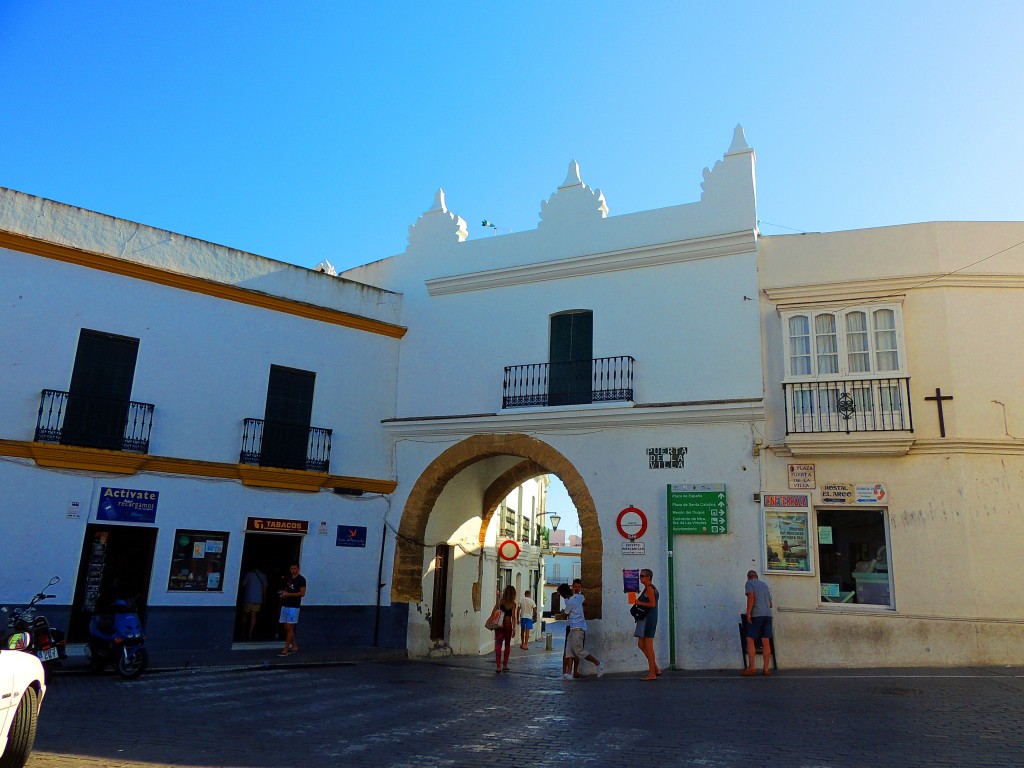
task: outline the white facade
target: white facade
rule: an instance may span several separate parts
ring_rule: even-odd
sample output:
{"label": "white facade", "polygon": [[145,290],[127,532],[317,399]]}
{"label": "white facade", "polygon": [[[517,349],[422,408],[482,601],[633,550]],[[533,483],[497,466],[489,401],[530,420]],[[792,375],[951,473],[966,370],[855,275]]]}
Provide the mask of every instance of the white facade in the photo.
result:
{"label": "white facade", "polygon": [[[400,296],[234,250],[0,189],[0,305],[0,348],[4,349],[0,417],[0,483],[7,534],[0,545],[9,573],[0,588],[0,603],[23,601],[56,573],[63,580],[53,591],[68,613],[77,599],[80,614],[92,532],[114,526],[116,535],[135,536],[123,549],[153,548],[149,558],[107,561],[103,581],[120,577],[124,588],[139,592],[154,648],[211,642],[222,647],[233,641],[239,580],[247,548],[251,560],[267,539],[249,545],[248,519],[301,521],[307,531],[282,540],[278,560],[299,556],[309,584],[307,633],[312,643],[349,634],[354,642],[369,644],[371,634],[317,624],[316,615],[375,605],[385,499],[375,493],[393,488],[392,451],[379,422],[393,415],[399,344]],[[146,451],[111,450],[36,439],[37,421],[59,426],[68,400],[41,395],[42,390],[68,391],[81,334],[88,332],[135,340],[138,351],[130,381],[130,400],[154,406]],[[263,419],[271,365],[315,373],[310,423],[333,431],[328,471],[316,473],[239,464],[244,418]],[[154,519],[134,522],[101,520],[101,498],[106,488],[158,494]],[[185,531],[217,533],[219,538],[185,566],[172,564]],[[336,547],[338,526],[366,527],[364,547]],[[199,642],[188,636],[186,621],[198,610],[211,630]],[[330,493],[333,487],[372,494],[361,497]],[[104,566],[93,562],[94,589]]]}
{"label": "white facade", "polygon": [[[408,334],[402,341],[396,419],[384,425],[395,440],[400,477],[391,508],[402,515],[402,541],[449,539],[472,551],[484,492],[495,479],[526,461],[562,477],[579,511],[585,540],[583,571],[590,615],[588,641],[598,656],[620,667],[640,667],[621,579],[623,569],[652,568],[664,596],[674,593],[677,608],[673,632],[667,615],[657,641],[660,656],[686,667],[726,666],[734,660],[738,586],[733,581],[707,578],[708,569],[743,576],[758,538],[758,467],[751,450],[763,419],[752,153],[738,128],[729,152],[704,175],[702,200],[685,205],[613,218],[603,195],[582,183],[574,162],[564,182],[543,205],[537,230],[465,242],[465,223],[446,209],[443,192],[411,229],[406,253],[343,273],[347,277],[401,293]],[[593,358],[629,356],[636,360],[631,396],[614,401],[555,407],[502,407],[502,375],[506,366],[547,362],[552,314],[587,309],[593,318]],[[676,585],[668,587],[665,499],[667,483],[714,483],[728,486],[730,535],[682,537],[675,545]],[[403,555],[400,540],[393,598],[417,601],[409,622],[410,653],[424,653],[426,632],[416,618],[430,615],[431,591],[412,574],[429,572],[430,552]],[[473,636],[483,620],[472,556],[457,560],[454,595],[464,600],[465,630]],[[615,518],[631,504],[649,515],[644,556],[623,555]],[[651,469],[649,449],[686,447],[684,467]]]}
{"label": "white facade", "polygon": [[[584,184],[574,162],[530,231],[467,242],[465,221],[449,211],[442,192],[411,228],[406,252],[344,273],[307,270],[0,188],[0,488],[6,532],[0,552],[10,571],[0,602],[21,601],[58,573],[56,621],[81,619],[96,545],[121,537],[140,558],[122,557],[143,595],[153,647],[222,647],[239,640],[238,585],[248,564],[299,557],[309,585],[300,628],[304,644],[405,646],[411,654],[490,652],[484,618],[500,583],[535,590],[542,573],[545,477],[561,478],[580,517],[589,648],[613,670],[643,669],[623,588],[625,573],[650,567],[662,599],[656,649],[660,664],[692,669],[736,667],[744,574],[756,567],[775,592],[778,648],[787,667],[1011,663],[1020,658],[1024,603],[998,577],[1020,538],[1024,487],[1024,365],[1016,335],[1022,316],[1021,224],[923,224],[857,232],[759,238],[753,154],[738,127],[728,152],[705,173],[699,202],[613,217],[603,193]],[[49,404],[75,389],[76,366],[89,332],[135,344],[129,399],[154,406],[145,446],[96,447],[69,439]],[[307,426],[333,430],[328,463],[288,468],[241,450],[247,419],[269,421],[271,374],[276,368],[314,378]],[[720,487],[726,530],[671,533],[667,487]],[[153,519],[107,518],[106,496],[119,491],[159,495]],[[496,554],[505,538],[520,545],[513,561]]]}
{"label": "white facade", "polygon": [[[767,428],[764,495],[806,494],[809,500],[810,573],[777,573],[766,576],[776,595],[776,630],[786,665],[819,667],[1013,664],[1024,652],[1024,597],[1005,587],[1006,565],[1017,561],[1018,542],[1024,537],[1024,359],[1018,331],[1024,321],[1024,224],[947,222],[908,225],[846,232],[763,238],[760,245],[765,357]],[[844,496],[845,488],[875,491],[874,495]],[[838,406],[842,392],[850,393],[845,414]]]}

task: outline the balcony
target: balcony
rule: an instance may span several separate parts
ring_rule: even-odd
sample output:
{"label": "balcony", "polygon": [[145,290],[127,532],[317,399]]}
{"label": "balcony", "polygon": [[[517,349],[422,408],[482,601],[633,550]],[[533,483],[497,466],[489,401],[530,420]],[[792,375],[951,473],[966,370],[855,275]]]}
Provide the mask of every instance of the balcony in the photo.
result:
{"label": "balcony", "polygon": [[908,377],[843,380],[783,383],[786,415],[786,434],[825,433],[913,432],[912,416]]}
{"label": "balcony", "polygon": [[57,443],[64,445],[143,453],[148,453],[154,408],[152,404],[43,389],[38,414],[34,440],[38,442]]}
{"label": "balcony", "polygon": [[634,359],[629,355],[559,363],[538,363],[504,367],[504,375],[502,408],[524,407],[540,407],[622,401],[631,401],[633,397],[633,373]]}
{"label": "balcony", "polygon": [[328,429],[246,418],[244,422],[242,444],[239,462],[243,464],[318,472],[329,472],[332,430]]}

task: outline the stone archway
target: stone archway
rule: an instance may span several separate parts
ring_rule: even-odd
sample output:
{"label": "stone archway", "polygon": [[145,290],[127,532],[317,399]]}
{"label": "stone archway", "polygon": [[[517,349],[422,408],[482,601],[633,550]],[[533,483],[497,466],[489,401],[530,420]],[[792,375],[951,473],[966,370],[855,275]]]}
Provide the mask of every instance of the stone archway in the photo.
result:
{"label": "stone archway", "polygon": [[601,617],[603,545],[596,507],[582,476],[563,455],[542,441],[522,434],[489,434],[470,437],[447,449],[429,464],[412,488],[403,511],[396,542],[396,550],[392,581],[392,600],[396,602],[417,602],[422,600],[423,548],[428,521],[436,501],[448,482],[465,468],[479,461],[496,456],[517,456],[526,460],[501,476],[488,490],[485,502],[504,485],[502,478],[510,478],[518,472],[531,472],[522,479],[542,473],[555,474],[561,479],[578,513],[585,546],[581,554],[581,577],[588,588],[585,610],[587,617],[597,619]]}

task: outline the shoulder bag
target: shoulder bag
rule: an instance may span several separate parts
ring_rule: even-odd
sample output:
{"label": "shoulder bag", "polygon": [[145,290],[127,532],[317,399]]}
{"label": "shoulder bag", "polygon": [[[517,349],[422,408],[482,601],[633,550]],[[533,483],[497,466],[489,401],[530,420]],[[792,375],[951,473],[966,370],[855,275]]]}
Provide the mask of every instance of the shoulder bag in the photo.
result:
{"label": "shoulder bag", "polygon": [[639,621],[645,618],[649,610],[649,608],[635,604],[633,604],[630,609],[631,616],[637,621]]}
{"label": "shoulder bag", "polygon": [[503,612],[499,604],[495,606],[485,624],[485,629],[494,631],[500,629],[503,623]]}

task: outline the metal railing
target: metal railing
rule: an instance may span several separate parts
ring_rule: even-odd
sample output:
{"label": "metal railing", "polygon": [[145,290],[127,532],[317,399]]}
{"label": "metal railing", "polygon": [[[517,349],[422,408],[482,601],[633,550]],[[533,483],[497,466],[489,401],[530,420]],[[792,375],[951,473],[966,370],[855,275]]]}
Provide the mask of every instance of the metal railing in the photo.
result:
{"label": "metal railing", "polygon": [[319,472],[329,472],[332,437],[332,430],[328,429],[246,418],[244,422],[240,463],[245,464]]}
{"label": "metal railing", "polygon": [[113,450],[148,453],[155,405],[151,404],[46,389],[42,390],[34,441]]}
{"label": "metal railing", "polygon": [[913,431],[909,383],[909,377],[896,377],[853,380],[839,380],[787,383],[783,384],[786,415],[786,434],[807,433]]}
{"label": "metal railing", "polygon": [[540,363],[510,366],[505,366],[504,373],[502,407],[554,406],[600,402],[631,401],[633,397],[633,368],[635,361],[632,356],[617,356],[560,363]]}

